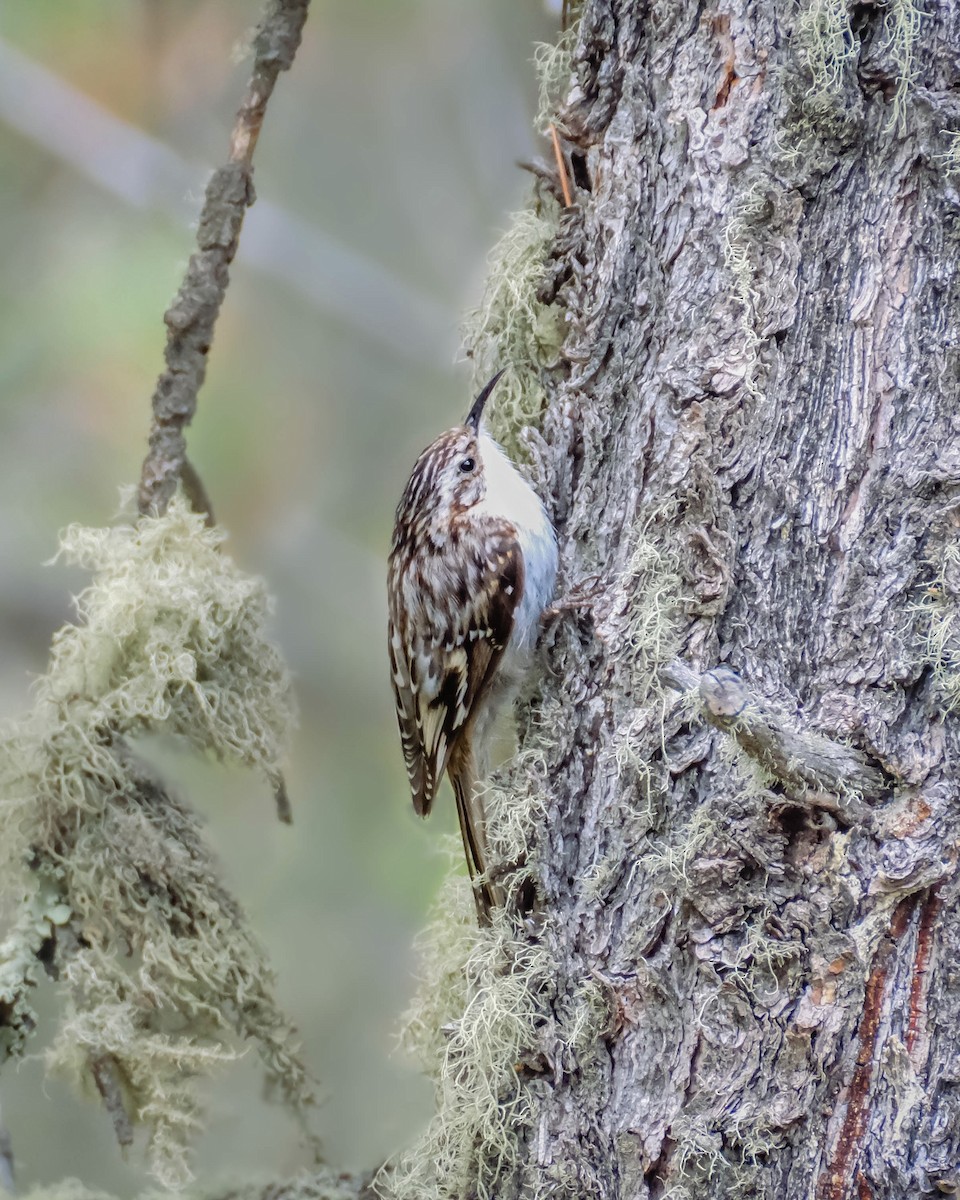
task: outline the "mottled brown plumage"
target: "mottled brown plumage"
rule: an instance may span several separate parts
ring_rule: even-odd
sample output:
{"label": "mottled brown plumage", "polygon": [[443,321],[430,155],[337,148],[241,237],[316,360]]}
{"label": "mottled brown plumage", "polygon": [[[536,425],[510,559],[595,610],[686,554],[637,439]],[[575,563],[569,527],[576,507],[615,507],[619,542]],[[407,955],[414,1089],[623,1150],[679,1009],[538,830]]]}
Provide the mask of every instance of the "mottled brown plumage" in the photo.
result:
{"label": "mottled brown plumage", "polygon": [[[390,661],[402,744],[414,807],[419,814],[427,816],[445,770],[454,787],[465,852],[482,921],[499,898],[497,888],[484,875],[489,866],[484,811],[476,786],[485,766],[481,759],[494,714],[525,672],[535,639],[535,625],[552,589],[556,566],[554,536],[539,501],[479,425],[482,407],[498,376],[483,390],[465,424],[441,435],[417,460],[398,507],[389,564]],[[528,596],[524,542],[537,550],[536,596]],[[510,520],[511,505],[519,518]]]}

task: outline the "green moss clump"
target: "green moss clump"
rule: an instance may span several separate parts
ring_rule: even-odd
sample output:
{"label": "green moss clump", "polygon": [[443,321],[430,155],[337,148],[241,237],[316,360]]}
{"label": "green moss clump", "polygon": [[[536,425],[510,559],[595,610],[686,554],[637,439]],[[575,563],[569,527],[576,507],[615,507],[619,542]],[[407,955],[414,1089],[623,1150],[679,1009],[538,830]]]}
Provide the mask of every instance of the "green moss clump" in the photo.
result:
{"label": "green moss clump", "polygon": [[137,756],[130,739],[144,732],[168,732],[223,760],[256,768],[276,783],[293,715],[289,676],[264,627],[270,603],[263,582],[243,574],[221,548],[224,537],[176,499],[166,515],[106,529],[69,528],[62,538],[62,554],[93,571],[93,581],[77,600],[80,620],[55,634],[49,671],[37,681],[35,707],[4,735],[0,760],[0,879],[18,914],[0,952],[0,1054],[20,1054],[34,1023],[28,1002],[40,955],[58,971],[65,1011],[50,1054],[50,1065],[89,1089],[97,1086],[123,1143],[138,1123],[149,1129],[152,1170],[164,1186],[180,1186],[189,1178],[188,1146],[201,1121],[196,1081],[237,1053],[237,1039],[257,1042],[269,1077],[299,1113],[311,1102],[311,1089],[294,1042],[294,1033],[273,998],[273,977],[262,951],[201,837],[198,819]]}
{"label": "green moss clump", "polygon": [[[850,93],[847,89],[860,51],[859,39],[851,25],[851,6],[847,0],[808,0],[799,17],[798,26],[799,42],[811,81],[803,100],[803,113],[808,126],[800,130],[800,142],[816,128],[828,133],[841,131],[849,124],[844,111],[847,107]],[[897,80],[887,130],[906,131],[906,106],[910,90],[915,80],[917,67],[915,49],[924,13],[915,0],[885,0],[882,52],[889,55]]]}
{"label": "green moss clump", "polygon": [[[762,1178],[761,1152],[755,1155],[736,1138],[724,1136],[710,1118],[700,1115],[685,1115],[674,1122],[668,1134],[676,1143],[669,1178],[672,1184],[663,1195],[663,1200],[698,1200],[706,1187],[717,1192],[718,1184],[723,1188],[721,1194],[729,1200],[749,1200],[766,1195]],[[759,1152],[763,1143],[757,1138]]]}
{"label": "green moss clump", "polygon": [[857,42],[852,31],[847,0],[811,0],[801,12],[798,24],[800,42],[812,81],[805,97],[804,108],[812,115],[831,110],[842,98],[846,73],[857,58]]}
{"label": "green moss clump", "polygon": [[693,894],[695,890],[691,883],[689,872],[694,862],[701,857],[706,846],[722,831],[708,804],[704,804],[697,807],[688,821],[671,831],[668,840],[651,848],[648,858],[648,866],[664,877],[664,888],[669,887],[671,892],[687,897]]}
{"label": "green moss clump", "polygon": [[125,734],[148,729],[173,733],[221,759],[260,769],[274,778],[284,755],[293,717],[293,697],[288,673],[277,650],[264,633],[271,602],[262,580],[244,574],[221,549],[226,533],[204,527],[203,518],[189,511],[184,502],[175,499],[165,517],[107,529],[69,527],[62,536],[61,555],[94,573],[94,580],[77,601],[80,623],[63,627],[54,637],[51,667],[38,688],[38,709],[65,708]]}
{"label": "green moss clump", "polygon": [[494,911],[490,927],[477,929],[467,882],[459,874],[449,879],[437,903],[434,918],[421,941],[422,969],[421,986],[408,1014],[402,1041],[433,1078],[437,1089],[437,1114],[419,1142],[381,1172],[376,1184],[378,1194],[391,1200],[439,1200],[469,1194],[488,1200],[496,1196],[498,1180],[517,1163],[521,1137],[533,1117],[524,1077],[526,1063],[539,1059],[540,1029],[548,1014],[555,972],[547,949],[525,940],[502,908]]}
{"label": "green moss clump", "polygon": [[914,0],[887,0],[884,24],[885,45],[892,58],[897,70],[897,84],[892,103],[892,112],[887,129],[897,129],[902,133],[906,134],[906,108],[908,95],[916,76],[915,46],[920,30],[920,23],[924,15],[923,11]]}
{"label": "green moss clump", "polygon": [[513,454],[523,453],[518,438],[522,429],[538,421],[546,402],[541,380],[541,371],[557,364],[565,332],[561,306],[542,303],[537,294],[545,278],[547,258],[556,237],[559,208],[553,200],[544,197],[537,205],[518,213],[490,256],[487,283],[480,306],[466,317],[463,334],[468,354],[474,361],[475,387],[480,388],[499,368],[507,371],[496,392],[496,403],[489,406],[487,419],[494,436]]}
{"label": "green moss clump", "polygon": [[960,595],[960,545],[953,543],[946,547],[936,568],[935,577],[919,606],[921,615],[925,619],[921,622],[920,647],[923,660],[931,666],[938,691],[947,709],[954,712],[960,711],[960,607],[957,600]]}
{"label": "green moss clump", "polygon": [[573,62],[573,53],[579,29],[579,13],[554,43],[538,43],[535,48],[533,63],[538,84],[538,105],[534,124],[537,131],[543,135],[547,134],[551,124],[555,124],[564,93],[570,85]]}
{"label": "green moss clump", "polygon": [[536,831],[543,826],[548,802],[548,770],[542,749],[532,746],[515,755],[506,768],[496,773],[483,788],[482,798],[486,816],[488,839],[494,867],[501,874],[517,869],[526,875],[534,851]]}
{"label": "green moss clump", "polygon": [[[466,355],[474,361],[474,383],[478,390],[500,368],[506,371],[487,417],[492,433],[514,457],[526,457],[520,436],[524,428],[537,424],[546,404],[542,374],[559,364],[566,331],[564,309],[557,303],[546,303],[540,298],[541,286],[546,282],[548,258],[556,240],[561,210],[555,198],[541,191],[527,208],[513,216],[511,225],[490,254],[486,286],[480,305],[468,314],[462,330]],[[555,43],[538,44],[533,60],[540,88],[536,128],[543,134],[558,120],[556,113],[570,84],[580,5],[576,3],[568,14],[570,24]]]}

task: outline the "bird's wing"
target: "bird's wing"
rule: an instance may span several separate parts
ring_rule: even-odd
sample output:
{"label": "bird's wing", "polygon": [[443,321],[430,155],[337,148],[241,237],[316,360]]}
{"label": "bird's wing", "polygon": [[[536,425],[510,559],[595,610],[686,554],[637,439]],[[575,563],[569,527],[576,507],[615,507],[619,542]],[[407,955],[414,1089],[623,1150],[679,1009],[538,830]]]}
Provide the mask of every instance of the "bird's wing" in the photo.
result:
{"label": "bird's wing", "polygon": [[[524,574],[522,555],[511,527],[485,535],[482,554],[443,562],[417,580],[417,612],[411,615],[402,597],[411,593],[403,586],[391,586],[390,659],[400,733],[414,807],[420,815],[427,815],[456,741],[494,676],[512,632],[515,609],[523,594]],[[405,640],[399,631],[413,624],[418,634]],[[431,594],[433,580],[441,580],[442,594]]]}

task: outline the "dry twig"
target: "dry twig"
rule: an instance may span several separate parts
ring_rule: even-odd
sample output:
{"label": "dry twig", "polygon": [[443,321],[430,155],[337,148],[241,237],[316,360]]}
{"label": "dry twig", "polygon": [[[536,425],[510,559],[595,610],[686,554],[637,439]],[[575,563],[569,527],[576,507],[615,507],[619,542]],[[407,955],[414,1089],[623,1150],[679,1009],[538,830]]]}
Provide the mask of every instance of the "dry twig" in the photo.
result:
{"label": "dry twig", "polygon": [[[148,451],[142,470],[138,504],[141,513],[165,511],[187,462],[184,430],[195,414],[198,391],[203,382],[214,328],[229,281],[229,268],[237,249],[245,211],[255,200],[252,178],[252,159],[268,102],[280,72],[291,67],[307,15],[309,0],[271,0],[254,38],[254,62],[251,77],[232,132],[229,161],[215,171],[207,187],[197,233],[197,250],[191,257],[183,283],[164,318],[168,331],[164,371],[160,376],[152,399],[153,419]],[[202,488],[193,490],[195,499],[204,494]]]}
{"label": "dry twig", "polygon": [[563,196],[564,207],[571,207],[573,203],[565,160],[560,143],[559,136],[555,125],[551,123],[549,127],[552,143],[557,164],[557,168]]}
{"label": "dry twig", "polygon": [[0,1113],[0,1190],[4,1190],[12,1195],[16,1194],[13,1150],[10,1136],[2,1121],[2,1113]]}

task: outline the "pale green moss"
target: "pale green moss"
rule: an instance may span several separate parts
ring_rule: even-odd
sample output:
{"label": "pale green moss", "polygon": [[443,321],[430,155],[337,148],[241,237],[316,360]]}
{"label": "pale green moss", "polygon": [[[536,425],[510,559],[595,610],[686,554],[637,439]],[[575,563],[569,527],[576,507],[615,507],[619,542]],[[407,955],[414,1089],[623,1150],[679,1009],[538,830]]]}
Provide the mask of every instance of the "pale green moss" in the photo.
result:
{"label": "pale green moss", "polygon": [[786,972],[795,974],[806,949],[800,940],[779,935],[778,915],[773,907],[768,905],[748,915],[741,929],[742,939],[728,962],[730,973],[724,978],[734,985],[755,1004],[770,1003],[783,989],[782,978]]}
{"label": "pale green moss", "polygon": [[960,131],[942,130],[946,143],[946,149],[935,156],[935,160],[942,168],[946,174],[951,175],[960,173]]}
{"label": "pale green moss", "polygon": [[805,107],[811,114],[831,109],[842,96],[846,74],[857,59],[857,42],[852,31],[847,0],[810,0],[801,12],[798,24],[799,39],[811,78],[811,83],[805,98]]}
{"label": "pale green moss", "polygon": [[935,160],[948,175],[960,174],[960,131],[943,130],[942,132],[946,140],[946,149],[935,156]]}
{"label": "pale green moss", "polygon": [[278,652],[264,634],[270,601],[262,580],[243,574],[221,549],[226,533],[205,527],[201,516],[191,513],[183,502],[175,499],[165,517],[106,529],[70,527],[63,533],[61,555],[95,573],[93,583],[77,600],[80,624],[64,626],[54,637],[51,668],[38,687],[39,707],[68,705],[72,710],[127,734],[147,727],[179,734],[203,751],[275,775],[284,753],[293,711],[289,677]]}
{"label": "pale green moss", "polygon": [[662,1200],[699,1200],[705,1186],[716,1190],[718,1183],[723,1187],[722,1195],[728,1200],[746,1200],[763,1194],[758,1165],[741,1144],[727,1145],[721,1133],[706,1116],[684,1114],[675,1121],[669,1132],[676,1145],[671,1165],[671,1185],[663,1195]]}
{"label": "pale green moss", "polygon": [[498,1179],[517,1162],[521,1135],[529,1125],[532,1113],[524,1080],[524,1062],[539,1057],[541,1027],[554,989],[554,966],[546,949],[525,939],[502,908],[494,911],[490,928],[477,929],[467,881],[456,875],[448,880],[438,901],[433,921],[421,941],[422,969],[421,986],[408,1014],[402,1041],[436,1082],[438,1111],[423,1137],[378,1176],[377,1193],[392,1200],[439,1200],[470,1193],[486,1200],[495,1198]]}
{"label": "pale green moss", "polygon": [[[486,417],[493,434],[517,458],[525,457],[520,435],[525,427],[537,424],[546,402],[541,373],[559,364],[566,331],[564,312],[557,303],[545,304],[537,294],[545,281],[548,258],[557,234],[560,211],[557,201],[544,193],[512,218],[511,225],[490,254],[485,290],[480,305],[466,316],[463,328],[463,340],[467,355],[474,361],[474,384],[478,390],[499,369],[507,370]],[[536,125],[541,133],[547,133],[569,85],[578,14],[570,13],[571,24],[555,43],[537,45],[534,60],[540,95]]]}
{"label": "pale green moss", "polygon": [[556,1007],[559,1023],[561,1046],[573,1056],[572,1067],[582,1068],[585,1062],[595,1054],[604,1031],[610,1027],[611,1009],[606,989],[593,977],[581,981],[571,996],[562,998]]}
{"label": "pale green moss", "polygon": [[[851,6],[847,0],[809,0],[801,12],[798,24],[799,42],[811,80],[803,105],[805,113],[815,125],[824,124],[827,128],[842,121],[844,102],[844,89],[859,55],[859,39],[853,31],[850,20]],[[924,12],[915,0],[886,0],[884,7],[883,51],[890,55],[896,74],[896,84],[888,128],[906,132],[906,103],[916,76],[916,44]]]}
{"label": "pale green moss", "polygon": [[189,1177],[187,1147],[200,1122],[197,1080],[236,1053],[238,1040],[255,1039],[270,1077],[298,1112],[311,1102],[311,1090],[298,1057],[292,1030],[273,999],[273,975],[200,834],[198,818],[136,756],[131,740],[143,732],[168,732],[221,759],[256,768],[276,782],[292,717],[290,679],[264,628],[270,602],[262,582],[244,574],[220,548],[225,537],[176,499],[166,515],[106,529],[71,528],[63,535],[62,554],[92,571],[94,580],[78,599],[79,621],[55,634],[49,672],[37,681],[35,708],[6,733],[0,753],[0,880],[20,911],[0,954],[0,993],[5,1001],[2,1049],[19,1054],[32,1025],[27,999],[41,945],[51,946],[66,1010],[49,1056],[51,1065],[77,1082],[90,1083],[92,1064],[105,1061],[116,1087],[108,1106],[117,1126],[141,1123],[149,1130],[152,1168],[164,1186],[179,1186]]}
{"label": "pale green moss", "polygon": [[900,133],[906,134],[906,106],[910,89],[914,82],[917,68],[915,49],[924,13],[914,0],[887,0],[884,27],[886,46],[897,69],[897,84],[892,103],[892,112],[887,129],[898,129]]}
{"label": "pale green moss", "polygon": [[579,21],[575,20],[560,35],[556,42],[536,44],[533,62],[538,83],[538,105],[534,125],[541,134],[546,135],[551,124],[555,124],[558,110],[566,90],[571,85],[572,53],[577,40]]}
{"label": "pale green moss", "polygon": [[474,363],[475,388],[479,389],[499,368],[507,371],[497,388],[495,402],[488,407],[487,421],[494,436],[512,453],[523,452],[517,438],[522,429],[537,422],[546,402],[539,372],[557,364],[565,332],[562,311],[557,304],[545,305],[538,297],[538,290],[545,277],[547,257],[556,236],[559,209],[553,200],[544,199],[536,207],[520,211],[490,256],[487,282],[480,306],[465,319],[463,334],[466,348]]}
{"label": "pale green moss", "polygon": [[482,788],[482,797],[487,823],[488,840],[494,863],[508,868],[529,862],[537,829],[542,826],[548,801],[547,768],[542,750],[534,746],[515,755],[506,768],[495,775]]}
{"label": "pale green moss", "polygon": [[920,637],[922,659],[931,666],[938,691],[947,709],[954,712],[960,711],[960,607],[958,603],[957,583],[960,578],[960,546],[955,543],[948,546],[935,566],[935,577],[919,606],[921,616]]}
{"label": "pale green moss", "polygon": [[[478,929],[468,882],[459,870],[443,886],[430,925],[419,941],[420,985],[405,1021],[401,1042],[437,1084],[437,1115],[420,1141],[382,1171],[377,1183],[378,1193],[390,1200],[436,1200],[470,1193],[482,1198],[496,1197],[498,1180],[516,1164],[533,1112],[525,1081],[540,1071],[546,1053],[573,1071],[591,1063],[599,1037],[610,1018],[605,993],[596,980],[585,980],[565,994],[556,995],[556,967],[543,943],[531,942],[523,924],[504,909],[494,910],[491,927]],[[521,752],[484,793],[493,856],[514,871],[529,875],[536,827],[543,817],[547,766],[537,749]]]}
{"label": "pale green moss", "polygon": [[720,829],[709,804],[698,806],[688,821],[671,831],[668,839],[651,849],[646,860],[648,866],[666,875],[672,885],[671,892],[679,890],[686,895],[690,888],[689,868],[694,861],[700,857],[705,847]]}

